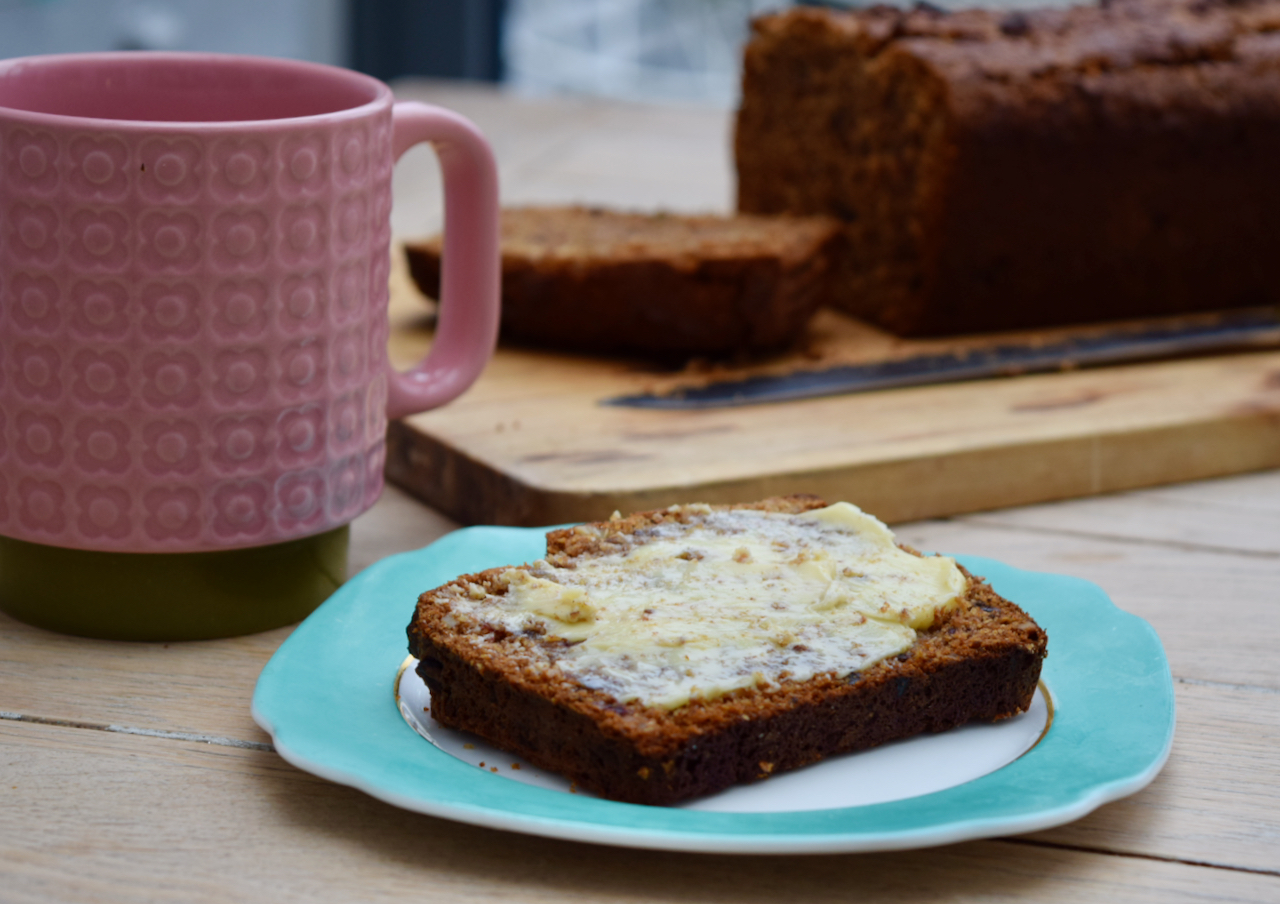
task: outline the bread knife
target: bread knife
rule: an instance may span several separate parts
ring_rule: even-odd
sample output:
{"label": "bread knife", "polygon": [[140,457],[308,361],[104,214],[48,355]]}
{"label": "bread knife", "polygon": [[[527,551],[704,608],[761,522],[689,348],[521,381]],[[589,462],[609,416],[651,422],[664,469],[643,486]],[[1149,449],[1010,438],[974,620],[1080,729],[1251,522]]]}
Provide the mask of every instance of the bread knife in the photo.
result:
{"label": "bread knife", "polygon": [[1280,345],[1280,308],[1270,307],[1232,311],[1187,323],[1151,324],[1069,334],[1045,343],[1013,342],[954,352],[924,354],[898,359],[775,375],[759,375],[704,384],[681,386],[659,393],[643,393],[607,398],[600,404],[651,409],[684,410],[753,405],[876,390],[1035,373]]}

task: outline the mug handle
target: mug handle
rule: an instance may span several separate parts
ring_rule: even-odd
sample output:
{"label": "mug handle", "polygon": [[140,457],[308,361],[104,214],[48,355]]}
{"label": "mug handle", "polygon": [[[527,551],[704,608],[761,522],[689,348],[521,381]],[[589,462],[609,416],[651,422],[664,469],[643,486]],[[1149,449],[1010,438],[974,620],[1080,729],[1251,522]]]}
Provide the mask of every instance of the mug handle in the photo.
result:
{"label": "mug handle", "polygon": [[425,359],[406,372],[398,372],[388,364],[387,418],[393,419],[435,408],[456,398],[475,381],[495,349],[499,320],[500,263],[498,239],[498,179],[491,148],[476,127],[466,119],[447,110],[416,102],[399,102],[393,105],[392,159],[398,160],[409,147],[424,141],[432,142],[440,164],[444,189],[445,222],[438,323],[432,348]]}

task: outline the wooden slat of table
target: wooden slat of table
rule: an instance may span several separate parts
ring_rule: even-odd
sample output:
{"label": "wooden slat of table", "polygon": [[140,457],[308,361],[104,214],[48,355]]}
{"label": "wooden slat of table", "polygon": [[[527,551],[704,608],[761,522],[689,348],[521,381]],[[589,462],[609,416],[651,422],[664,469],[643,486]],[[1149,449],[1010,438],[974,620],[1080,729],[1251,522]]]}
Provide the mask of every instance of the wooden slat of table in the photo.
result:
{"label": "wooden slat of table", "polygon": [[1232,480],[1209,481],[1164,487],[1137,495],[1126,494],[1079,500],[1069,505],[1046,505],[988,513],[967,518],[965,524],[1007,526],[1059,534],[1079,533],[1090,536],[1166,543],[1198,550],[1216,550],[1274,558],[1280,568],[1280,471],[1269,471]]}
{"label": "wooden slat of table", "polygon": [[1169,762],[1153,784],[1141,793],[1103,807],[1080,821],[1030,836],[1038,840],[1099,851],[1120,852],[1280,873],[1280,770],[1274,769],[1275,751],[1280,749],[1280,695],[1276,691],[1180,683],[1176,686],[1178,728]]}
{"label": "wooden slat of table", "polygon": [[327,901],[428,899],[434,901],[777,901],[970,901],[1107,902],[1275,901],[1280,894],[1280,876],[1005,841],[988,841],[923,851],[857,856],[745,858],[603,848],[495,832],[408,813],[291,769],[269,752],[125,736],[37,725],[0,723],[0,762],[6,763],[0,810],[0,862],[6,864],[5,901],[205,901],[247,899]]}
{"label": "wooden slat of table", "polygon": [[[1280,874],[1280,860],[1275,852],[1280,831],[1275,815],[1280,808],[1280,773],[1260,767],[1280,744],[1280,712],[1274,694],[1253,690],[1180,684],[1178,690],[1180,730],[1169,764],[1150,788],[1132,797],[1106,806],[1078,822],[1029,837],[1045,844],[1086,848],[1097,852],[1133,854]],[[10,761],[10,768],[17,768],[45,742],[76,746],[117,743],[96,736],[109,733],[79,728],[0,722],[0,727],[15,731],[13,746],[18,751],[29,746],[14,725],[81,733],[72,735],[35,735],[46,739]],[[236,746],[217,739],[193,749],[221,758]],[[152,752],[166,756],[182,747],[158,746]],[[147,737],[160,745],[173,745],[182,739]],[[123,732],[110,732],[112,738],[131,737]],[[277,761],[276,766],[289,772],[291,768]]]}
{"label": "wooden slat of table", "polygon": [[[986,556],[1026,569],[1074,575],[1100,584],[1118,606],[1149,621],[1162,639],[1175,676],[1187,679],[1280,689],[1280,658],[1274,654],[1280,639],[1280,558],[1230,553],[1156,541],[1140,541],[1047,531],[1030,531],[1018,524],[1002,525],[966,519],[949,522],[925,522],[903,527],[899,537],[919,549]],[[1157,513],[1175,521],[1166,507]],[[1188,518],[1201,513],[1183,511]]]}

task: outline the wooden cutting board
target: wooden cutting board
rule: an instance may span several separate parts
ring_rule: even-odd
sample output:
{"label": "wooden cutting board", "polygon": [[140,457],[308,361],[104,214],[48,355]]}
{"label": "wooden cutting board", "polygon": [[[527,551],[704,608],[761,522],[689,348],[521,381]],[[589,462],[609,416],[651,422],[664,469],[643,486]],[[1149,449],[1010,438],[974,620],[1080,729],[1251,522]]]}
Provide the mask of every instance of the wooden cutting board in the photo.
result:
{"label": "wooden cutting board", "polygon": [[[690,501],[731,502],[801,491],[852,501],[891,523],[1280,467],[1280,351],[1264,351],[883,391],[736,408],[671,411],[602,406],[601,399],[664,388],[701,375],[696,369],[677,375],[640,363],[502,347],[473,389],[447,407],[391,424],[388,435],[387,478],[459,522],[533,526],[605,518],[616,509],[625,512]],[[903,352],[903,344],[836,315],[822,314],[807,349],[789,358],[723,369],[723,375],[784,370],[816,361],[860,361]],[[403,368],[424,354],[431,342],[429,308],[399,267],[393,277],[391,358]]]}

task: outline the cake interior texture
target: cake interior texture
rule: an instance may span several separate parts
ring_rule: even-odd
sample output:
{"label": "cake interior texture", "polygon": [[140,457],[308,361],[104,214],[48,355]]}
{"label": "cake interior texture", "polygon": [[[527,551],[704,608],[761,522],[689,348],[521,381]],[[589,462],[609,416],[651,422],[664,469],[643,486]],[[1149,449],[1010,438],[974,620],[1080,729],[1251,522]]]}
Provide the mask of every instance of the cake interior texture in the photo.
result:
{"label": "cake interior texture", "polygon": [[551,532],[544,561],[464,576],[422,595],[408,631],[410,650],[431,693],[431,716],[442,725],[470,732],[611,800],[664,805],[922,732],[943,731],[974,720],[994,721],[1025,711],[1034,693],[1048,640],[1026,613],[945,557],[924,557],[896,544],[885,526],[846,503],[829,506],[812,497],[782,497],[740,506],[687,505]]}
{"label": "cake interior texture", "polygon": [[757,19],[745,56],[743,94],[735,135],[739,210],[760,213],[826,214],[844,223],[827,301],[901,335],[935,335],[1010,329],[1276,303],[1280,298],[1280,263],[1267,247],[1280,224],[1280,182],[1269,175],[1280,154],[1280,4],[1273,0],[1116,0],[1103,6],[1010,11],[869,8],[855,13],[803,8]]}
{"label": "cake interior texture", "polygon": [[[501,217],[503,336],[516,342],[595,353],[628,352],[666,356],[713,355],[781,349],[796,340],[819,305],[827,265],[827,250],[836,237],[837,223],[826,217],[677,215],[668,213],[632,213],[579,206],[505,208]],[[441,236],[405,246],[411,275],[429,297],[439,297]]]}

